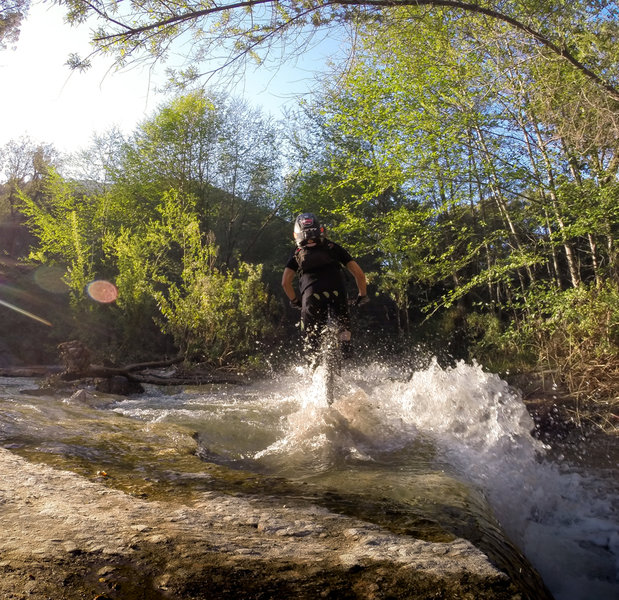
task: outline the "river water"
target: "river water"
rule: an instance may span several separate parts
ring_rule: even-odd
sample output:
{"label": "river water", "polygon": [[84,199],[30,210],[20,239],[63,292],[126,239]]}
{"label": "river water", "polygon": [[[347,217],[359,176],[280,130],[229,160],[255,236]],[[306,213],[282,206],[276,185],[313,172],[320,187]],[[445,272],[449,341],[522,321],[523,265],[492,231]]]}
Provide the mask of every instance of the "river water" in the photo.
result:
{"label": "river water", "polygon": [[499,560],[503,531],[536,569],[556,600],[608,600],[619,598],[619,490],[616,479],[616,457],[606,457],[606,469],[582,468],[562,458],[531,435],[535,426],[518,394],[497,376],[465,362],[446,369],[434,362],[419,369],[378,361],[348,370],[337,383],[336,401],[330,408],[325,401],[320,368],[313,375],[300,365],[245,386],[148,387],[147,394],[126,398],[91,393],[74,396],[37,391],[37,380],[0,378],[0,445],[33,459],[88,473],[96,468],[140,472],[145,481],[165,481],[179,490],[188,485],[212,486],[212,480],[192,470],[185,472],[182,460],[167,456],[167,446],[198,443],[198,454],[203,461],[242,475],[246,485],[268,485],[275,494],[282,485],[288,494],[317,496],[332,509],[348,512],[400,532],[441,540],[455,535],[468,538]]}

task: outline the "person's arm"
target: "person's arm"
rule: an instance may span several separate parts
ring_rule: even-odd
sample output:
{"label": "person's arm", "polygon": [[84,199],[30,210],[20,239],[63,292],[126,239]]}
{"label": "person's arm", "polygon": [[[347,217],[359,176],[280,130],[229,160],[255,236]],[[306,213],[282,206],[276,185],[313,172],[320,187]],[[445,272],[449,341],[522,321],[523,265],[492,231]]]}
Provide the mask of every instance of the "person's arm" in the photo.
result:
{"label": "person's arm", "polygon": [[294,289],[293,285],[293,281],[296,273],[292,268],[286,267],[283,272],[281,284],[288,299],[292,302],[297,299],[297,295]]}
{"label": "person's arm", "polygon": [[353,260],[348,262],[345,266],[350,271],[354,278],[358,289],[358,295],[364,298],[367,294],[367,283],[365,275],[363,271],[356,261]]}

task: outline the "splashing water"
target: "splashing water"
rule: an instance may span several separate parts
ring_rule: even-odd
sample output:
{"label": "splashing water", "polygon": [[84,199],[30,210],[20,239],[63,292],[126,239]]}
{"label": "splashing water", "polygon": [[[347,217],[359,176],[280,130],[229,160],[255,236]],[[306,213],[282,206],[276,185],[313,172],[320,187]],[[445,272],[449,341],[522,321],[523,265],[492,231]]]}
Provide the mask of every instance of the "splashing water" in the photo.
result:
{"label": "splashing water", "polygon": [[619,534],[616,512],[619,497],[612,481],[598,481],[593,477],[566,470],[544,458],[547,449],[531,435],[534,424],[518,394],[497,376],[484,372],[479,366],[460,363],[456,368],[444,370],[434,364],[427,370],[415,373],[407,384],[386,392],[386,402],[400,406],[403,419],[424,431],[432,433],[448,460],[467,480],[484,492],[503,527],[539,571],[557,600],[611,599],[619,596]]}
{"label": "splashing water", "polygon": [[291,414],[283,437],[255,457],[260,458],[282,454],[289,462],[295,455],[304,456],[304,462],[323,466],[335,456],[371,461],[403,448],[422,438],[433,443],[437,456],[461,478],[474,486],[484,494],[505,531],[539,571],[557,600],[604,600],[619,597],[619,530],[615,513],[619,497],[612,481],[601,481],[592,476],[575,472],[545,459],[547,447],[533,437],[534,423],[518,393],[496,375],[484,372],[480,366],[460,363],[454,368],[443,369],[434,361],[428,368],[415,372],[407,381],[390,381],[384,365],[376,365],[346,376],[332,411],[320,399],[320,385],[312,387],[319,393],[304,399],[298,411]]}

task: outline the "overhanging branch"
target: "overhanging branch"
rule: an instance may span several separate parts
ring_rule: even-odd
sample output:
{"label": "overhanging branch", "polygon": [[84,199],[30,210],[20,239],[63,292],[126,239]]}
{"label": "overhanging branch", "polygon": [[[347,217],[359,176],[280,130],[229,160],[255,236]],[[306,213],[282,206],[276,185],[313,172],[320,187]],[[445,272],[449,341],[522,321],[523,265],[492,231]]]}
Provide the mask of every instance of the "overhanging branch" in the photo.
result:
{"label": "overhanging branch", "polygon": [[[519,20],[496,10],[473,3],[450,0],[327,0],[316,2],[313,6],[299,5],[304,10],[292,14],[287,20],[283,19],[276,27],[280,31],[291,28],[300,23],[309,14],[328,8],[346,7],[371,8],[423,7],[440,8],[449,8],[482,15],[494,20],[503,22],[535,40],[558,57],[566,61],[599,86],[615,100],[619,102],[619,90],[580,61],[576,57],[567,47],[558,45],[540,32]],[[164,29],[226,12],[243,10],[261,6],[272,6],[274,10],[279,0],[242,0],[244,1],[219,4],[206,8],[177,15],[139,26],[131,26],[111,18],[104,12],[89,3],[86,4],[103,19],[123,29],[119,32],[96,36],[93,38],[96,43],[105,44],[125,41],[138,40],[141,35],[158,29]],[[237,33],[241,38],[244,33],[250,38],[249,33],[241,31]],[[251,45],[255,46],[259,41],[253,39]],[[290,6],[296,6],[293,1]]]}

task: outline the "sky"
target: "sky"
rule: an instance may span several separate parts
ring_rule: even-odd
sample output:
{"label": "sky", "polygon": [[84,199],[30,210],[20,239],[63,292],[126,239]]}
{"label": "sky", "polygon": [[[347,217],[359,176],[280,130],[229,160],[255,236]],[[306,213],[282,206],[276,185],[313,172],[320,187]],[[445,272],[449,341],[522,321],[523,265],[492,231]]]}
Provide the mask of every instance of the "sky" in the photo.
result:
{"label": "sky", "polygon": [[[98,57],[89,71],[72,73],[65,64],[70,53],[77,52],[82,56],[90,54],[89,26],[71,27],[64,23],[63,10],[57,6],[33,4],[15,49],[0,50],[0,81],[3,92],[0,96],[0,147],[11,140],[26,136],[36,143],[49,143],[62,152],[71,152],[87,147],[95,134],[117,127],[126,134],[132,132],[139,123],[152,115],[166,98],[155,90],[158,74],[152,75],[146,67],[119,72],[110,70],[111,58]],[[285,108],[293,106],[298,95],[306,93],[315,83],[315,75],[335,49],[327,41],[301,60],[274,70],[260,69],[239,83],[236,89],[229,90],[233,95],[243,97],[277,118]]]}

